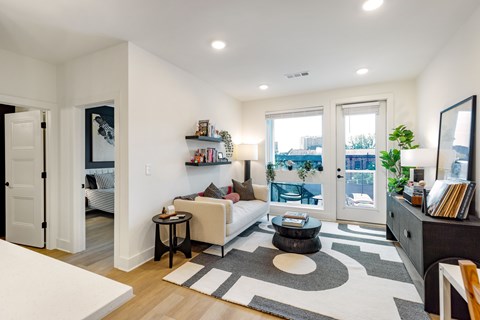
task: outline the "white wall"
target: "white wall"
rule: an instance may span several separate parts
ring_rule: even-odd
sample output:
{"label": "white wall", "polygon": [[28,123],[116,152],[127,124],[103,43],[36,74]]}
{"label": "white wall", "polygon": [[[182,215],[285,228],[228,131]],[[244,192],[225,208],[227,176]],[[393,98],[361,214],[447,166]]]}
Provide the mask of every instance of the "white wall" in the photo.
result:
{"label": "white wall", "polygon": [[[56,68],[55,66],[45,62],[0,49],[0,95],[17,98],[21,101],[28,100],[34,100],[38,104],[42,103],[53,104],[57,101],[56,90]],[[19,104],[17,99],[14,103]],[[30,106],[24,102],[23,105]]]}
{"label": "white wall", "polygon": [[[440,112],[444,109],[470,96],[480,94],[480,9],[479,7],[431,62],[418,78],[418,106],[417,117],[419,125],[418,135],[422,144],[436,149],[438,142],[438,132]],[[480,166],[478,161],[480,154],[480,139],[476,138],[476,150],[475,179],[478,183],[480,176]],[[480,129],[478,111],[477,112],[476,136],[479,136]],[[476,204],[480,203],[480,192],[476,193]]]}
{"label": "white wall", "polygon": [[[259,142],[259,161],[252,161],[252,177],[254,181],[265,183],[265,112],[271,111],[320,106],[324,106],[324,150],[334,150],[335,146],[335,121],[335,106],[337,102],[356,97],[361,102],[365,97],[378,96],[391,96],[393,101],[393,110],[388,111],[392,116],[393,125],[405,124],[415,132],[416,126],[415,114],[416,106],[416,88],[413,80],[372,85],[317,92],[271,99],[260,100],[243,103],[243,118],[242,116],[244,142]],[[335,160],[335,153],[324,154],[324,172],[316,174],[314,180],[324,185],[327,200],[332,190],[328,188],[336,183]],[[335,204],[326,200],[324,213],[312,212],[312,214],[324,219],[335,219]],[[387,127],[387,133],[392,129]]]}
{"label": "white wall", "polygon": [[128,44],[124,43],[68,62],[58,68],[58,83],[59,101],[61,105],[60,120],[61,125],[60,142],[61,153],[60,162],[61,177],[60,186],[60,200],[59,231],[57,243],[59,248],[67,251],[76,252],[84,248],[75,244],[84,237],[85,228],[77,228],[85,222],[84,213],[79,210],[84,199],[83,190],[80,185],[84,183],[84,106],[113,100],[115,105],[115,127],[116,147],[115,154],[116,164],[115,239],[115,265],[121,268],[129,258],[128,227],[128,101]]}
{"label": "white wall", "polygon": [[58,211],[58,117],[56,73],[56,66],[45,62],[0,49],[0,103],[13,105],[23,110],[36,109],[48,110],[47,117],[47,171],[48,175],[47,184],[47,219],[48,223],[47,236],[47,248],[56,248],[56,227],[54,219]]}
{"label": "white wall", "polygon": [[[208,119],[216,124],[217,129],[229,130],[234,140],[238,139],[241,131],[241,106],[239,102],[173,65],[133,44],[129,44],[129,163],[129,212],[130,268],[153,257],[154,226],[150,219],[165,206],[171,204],[174,197],[204,190],[212,182],[219,186],[231,185],[231,179],[240,177],[242,172],[240,162],[229,165],[206,167],[186,167],[184,163],[189,160],[192,150],[202,147],[214,147],[219,148],[224,144],[201,143],[184,139],[185,135],[194,135],[195,123],[201,119]],[[145,164],[151,164],[151,176],[145,175]]]}

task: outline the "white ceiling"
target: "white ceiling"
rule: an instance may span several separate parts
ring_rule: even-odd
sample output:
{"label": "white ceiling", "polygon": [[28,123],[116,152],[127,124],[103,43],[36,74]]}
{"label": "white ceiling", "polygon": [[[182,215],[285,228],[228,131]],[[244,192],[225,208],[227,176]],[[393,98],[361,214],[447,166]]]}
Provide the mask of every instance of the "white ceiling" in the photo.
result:
{"label": "white ceiling", "polygon": [[[37,0],[0,0],[0,48],[54,63],[59,63],[125,41],[130,41],[206,81],[241,101],[273,97],[341,87],[415,78],[461,25],[480,4],[480,0],[387,0],[379,10],[365,13],[361,8],[363,0]],[[209,46],[213,39],[224,39],[229,45],[221,52],[216,52]],[[307,70],[311,72],[311,76],[287,80],[283,74]],[[354,74],[359,67],[369,67],[370,73],[361,77]],[[259,91],[258,84],[269,84],[270,90]]]}

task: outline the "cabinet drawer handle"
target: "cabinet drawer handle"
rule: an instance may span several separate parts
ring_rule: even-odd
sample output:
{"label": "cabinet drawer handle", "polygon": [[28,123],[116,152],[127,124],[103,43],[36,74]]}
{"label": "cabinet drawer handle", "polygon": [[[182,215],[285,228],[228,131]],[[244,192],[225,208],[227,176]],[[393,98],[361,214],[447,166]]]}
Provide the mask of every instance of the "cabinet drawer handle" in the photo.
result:
{"label": "cabinet drawer handle", "polygon": [[406,238],[410,238],[411,236],[411,235],[410,231],[409,231],[405,229],[404,230],[404,235]]}
{"label": "cabinet drawer handle", "polygon": [[394,212],[390,211],[389,212],[389,216],[392,218],[394,218]]}

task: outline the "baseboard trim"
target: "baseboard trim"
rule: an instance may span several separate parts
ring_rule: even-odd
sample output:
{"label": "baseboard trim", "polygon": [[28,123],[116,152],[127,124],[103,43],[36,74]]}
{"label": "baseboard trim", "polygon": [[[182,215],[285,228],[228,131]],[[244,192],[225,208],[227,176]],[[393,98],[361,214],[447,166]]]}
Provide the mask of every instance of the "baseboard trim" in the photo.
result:
{"label": "baseboard trim", "polygon": [[115,261],[115,265],[114,267],[120,270],[127,272],[129,272],[143,264],[148,261],[153,259],[154,255],[154,248],[153,246],[143,251],[132,257],[128,258],[123,257],[119,257],[117,261]]}
{"label": "baseboard trim", "polygon": [[56,249],[67,252],[72,253],[71,242],[66,240],[60,239],[57,238],[56,241],[57,246],[56,246],[55,250]]}

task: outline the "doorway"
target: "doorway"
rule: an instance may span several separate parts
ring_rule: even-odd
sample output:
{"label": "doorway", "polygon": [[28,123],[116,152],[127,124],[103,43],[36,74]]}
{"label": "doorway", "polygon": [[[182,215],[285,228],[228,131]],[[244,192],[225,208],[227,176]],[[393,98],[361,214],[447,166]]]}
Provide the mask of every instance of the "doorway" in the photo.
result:
{"label": "doorway", "polygon": [[386,174],[384,169],[380,167],[379,151],[386,150],[386,101],[375,101],[371,102],[336,105],[336,136],[337,152],[336,185],[337,219],[371,223],[385,223],[386,189]]}
{"label": "doorway", "polygon": [[84,151],[85,157],[82,173],[85,180],[83,199],[83,206],[85,233],[85,251],[78,255],[86,257],[89,264],[103,264],[106,268],[114,266],[114,232],[115,210],[115,158],[114,107],[112,103],[97,105],[91,105],[84,108]]}

